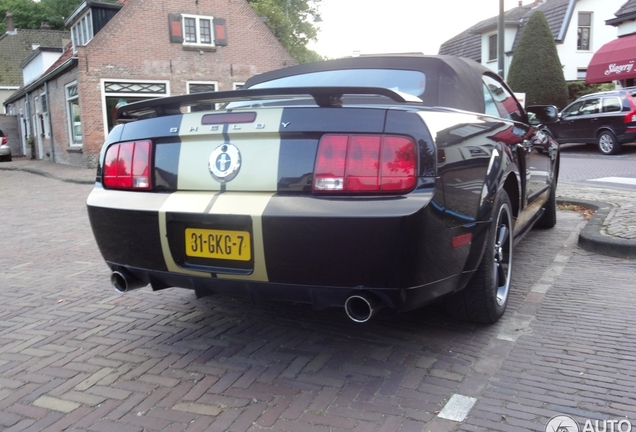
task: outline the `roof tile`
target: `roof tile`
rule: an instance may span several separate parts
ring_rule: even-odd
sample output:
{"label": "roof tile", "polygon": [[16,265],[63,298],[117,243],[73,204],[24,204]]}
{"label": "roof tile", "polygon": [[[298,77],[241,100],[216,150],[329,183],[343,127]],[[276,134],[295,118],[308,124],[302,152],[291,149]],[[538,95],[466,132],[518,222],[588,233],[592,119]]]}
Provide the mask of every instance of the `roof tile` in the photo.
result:
{"label": "roof tile", "polygon": [[70,32],[66,31],[50,30],[18,29],[16,34],[5,34],[0,37],[0,86],[21,86],[23,82],[22,70],[20,66],[25,59],[33,52],[33,45],[50,48],[63,48],[66,42],[70,41]]}

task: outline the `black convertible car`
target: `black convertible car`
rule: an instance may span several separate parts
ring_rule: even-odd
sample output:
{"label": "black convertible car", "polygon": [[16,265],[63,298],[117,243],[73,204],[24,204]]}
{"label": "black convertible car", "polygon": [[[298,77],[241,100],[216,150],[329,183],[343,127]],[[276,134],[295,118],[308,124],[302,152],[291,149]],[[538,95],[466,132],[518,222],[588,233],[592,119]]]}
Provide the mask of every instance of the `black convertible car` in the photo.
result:
{"label": "black convertible car", "polygon": [[551,138],[533,128],[528,113],[546,123],[556,120],[556,108],[524,109],[498,75],[470,60],[444,56],[382,56],[351,58],[290,67],[252,77],[241,90],[194,94],[143,101],[119,108],[116,115],[120,124],[110,132],[102,149],[95,186],[86,203],[96,241],[112,273],[111,282],[120,293],[150,284],[154,291],[172,286],[193,289],[199,296],[215,293],[247,296],[254,300],[277,300],[310,303],[316,308],[343,306],[351,320],[364,323],[382,306],[406,312],[441,298],[452,316],[485,324],[497,321],[505,310],[510,290],[513,245],[534,225],[550,228],[556,223],[555,194],[559,161],[559,147]]}

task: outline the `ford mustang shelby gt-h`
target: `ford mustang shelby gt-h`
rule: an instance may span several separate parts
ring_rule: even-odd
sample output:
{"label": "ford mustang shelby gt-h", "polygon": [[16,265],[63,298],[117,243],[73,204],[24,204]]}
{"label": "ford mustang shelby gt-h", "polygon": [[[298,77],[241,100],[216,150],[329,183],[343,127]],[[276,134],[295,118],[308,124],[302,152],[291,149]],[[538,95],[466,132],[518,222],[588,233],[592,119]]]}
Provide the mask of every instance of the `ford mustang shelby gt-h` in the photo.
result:
{"label": "ford mustang shelby gt-h", "polygon": [[559,157],[558,146],[550,137],[533,129],[534,119],[554,122],[556,110],[548,106],[524,109],[502,80],[485,67],[466,59],[442,56],[380,56],[351,58],[290,67],[252,77],[241,90],[192,94],[137,102],[117,109],[118,124],[109,134],[101,152],[95,186],[87,200],[89,218],[100,251],[112,271],[111,282],[121,292],[149,285],[155,290],[171,287],[194,289],[199,296],[217,293],[266,300],[305,302],[318,309],[339,305],[356,322],[365,322],[382,306],[406,312],[441,298],[453,317],[492,324],[504,313],[510,292],[514,245],[534,225],[550,228],[556,223],[555,195]]}

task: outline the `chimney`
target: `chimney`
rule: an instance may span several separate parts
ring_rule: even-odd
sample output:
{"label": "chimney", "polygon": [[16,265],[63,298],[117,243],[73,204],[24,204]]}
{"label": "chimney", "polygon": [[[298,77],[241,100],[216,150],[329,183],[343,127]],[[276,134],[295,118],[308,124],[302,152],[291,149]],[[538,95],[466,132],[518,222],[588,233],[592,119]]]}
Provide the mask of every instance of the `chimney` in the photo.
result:
{"label": "chimney", "polygon": [[43,21],[42,20],[40,29],[43,30],[50,30],[50,26],[48,21]]}
{"label": "chimney", "polygon": [[6,15],[6,33],[9,34],[16,34],[16,32],[14,24],[13,15],[11,12],[7,12]]}

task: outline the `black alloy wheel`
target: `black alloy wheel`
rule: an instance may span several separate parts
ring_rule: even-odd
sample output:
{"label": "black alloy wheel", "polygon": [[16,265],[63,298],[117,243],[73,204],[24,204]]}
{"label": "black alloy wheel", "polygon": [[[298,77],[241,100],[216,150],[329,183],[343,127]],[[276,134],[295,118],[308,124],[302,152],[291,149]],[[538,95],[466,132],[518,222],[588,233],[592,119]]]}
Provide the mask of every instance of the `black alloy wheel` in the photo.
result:
{"label": "black alloy wheel", "polygon": [[507,193],[503,190],[498,193],[495,203],[492,222],[487,235],[487,242],[482,260],[471,281],[466,288],[448,297],[446,303],[448,313],[455,318],[472,322],[489,324],[494,323],[500,319],[506,308],[510,291],[512,271],[513,245],[513,227],[512,206]]}

